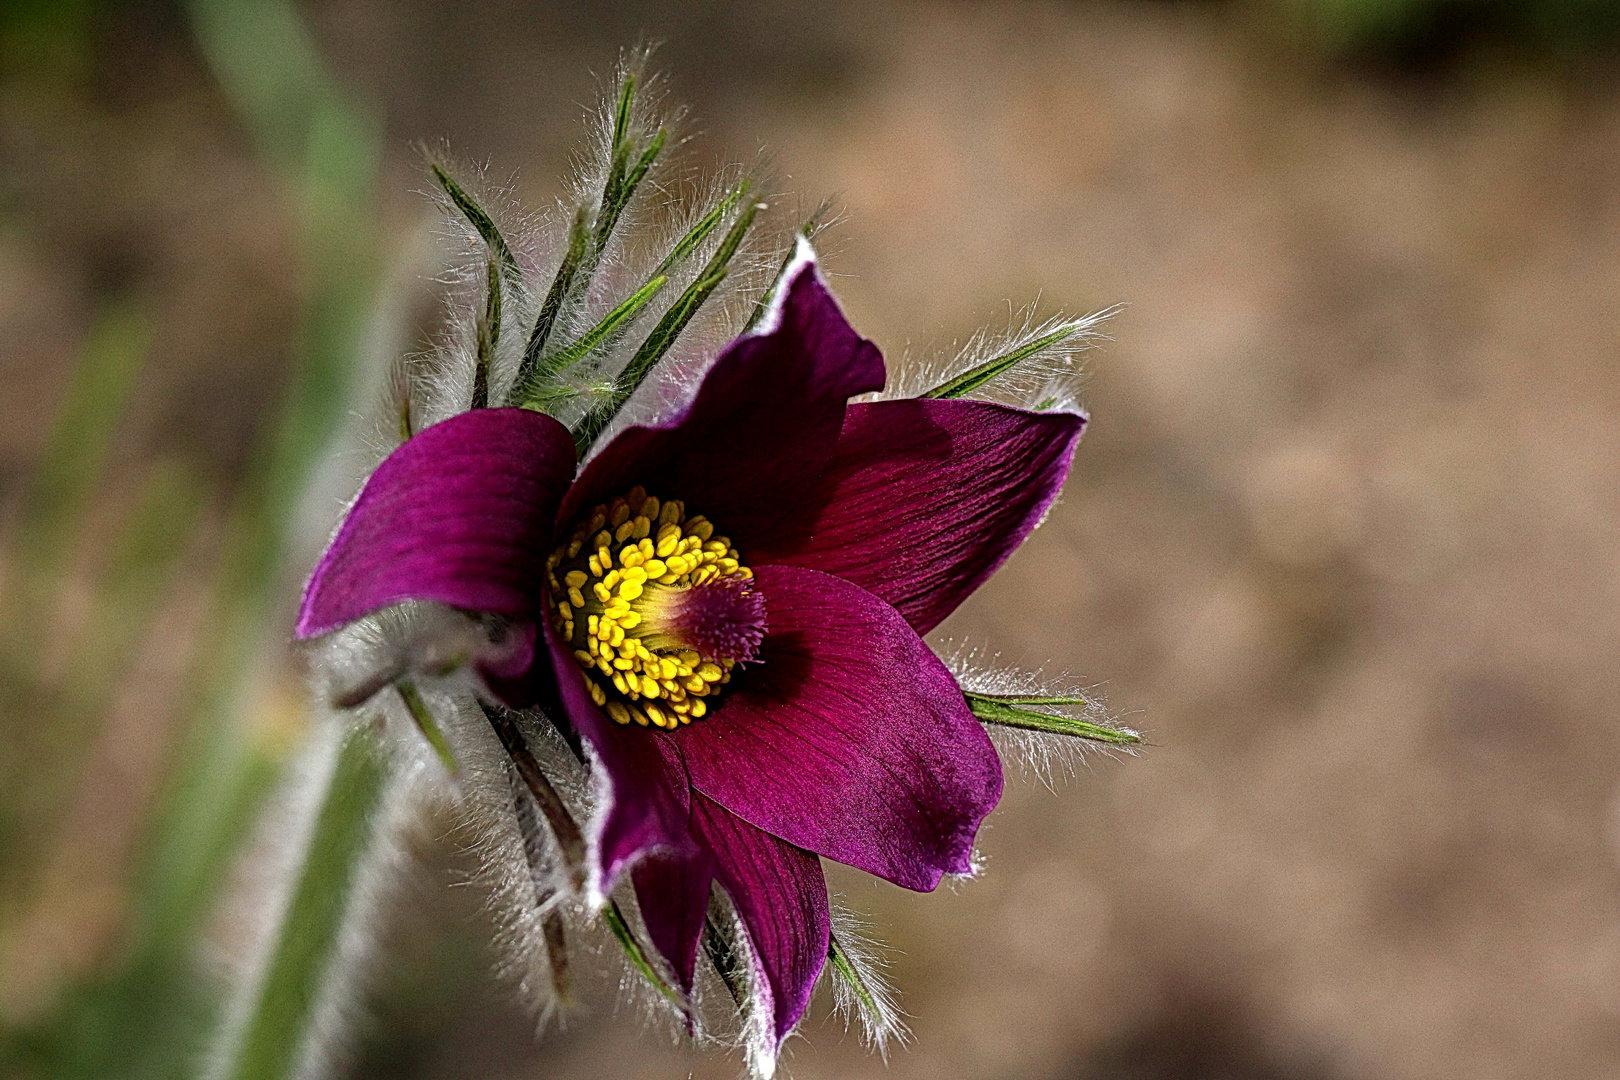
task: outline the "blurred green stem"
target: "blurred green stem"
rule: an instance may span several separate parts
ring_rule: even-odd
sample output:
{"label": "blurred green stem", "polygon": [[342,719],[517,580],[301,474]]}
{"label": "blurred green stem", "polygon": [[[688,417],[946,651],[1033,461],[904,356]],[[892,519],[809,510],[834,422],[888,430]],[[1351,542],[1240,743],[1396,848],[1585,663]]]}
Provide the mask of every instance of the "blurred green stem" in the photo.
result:
{"label": "blurred green stem", "polygon": [[225,1066],[215,1075],[230,1080],[276,1080],[301,1073],[301,1059],[310,1049],[311,1024],[320,1005],[321,991],[336,958],[347,915],[352,909],[389,772],[369,731],[363,728],[346,736],[337,747],[322,747],[318,752],[335,758],[314,788],[325,796],[304,844],[305,858],[259,980],[248,989],[243,1025],[223,1059]]}

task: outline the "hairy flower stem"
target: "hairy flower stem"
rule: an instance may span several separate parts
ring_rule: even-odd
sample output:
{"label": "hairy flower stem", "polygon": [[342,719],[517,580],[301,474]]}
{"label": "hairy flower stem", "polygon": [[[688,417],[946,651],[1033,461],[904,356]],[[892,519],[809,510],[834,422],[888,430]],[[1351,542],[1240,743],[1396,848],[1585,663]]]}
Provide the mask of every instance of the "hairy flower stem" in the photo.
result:
{"label": "hairy flower stem", "polygon": [[1067,706],[1086,706],[1090,704],[1085,698],[1049,696],[990,695],[964,691],[964,696],[973,714],[982,721],[1005,726],[1068,736],[1117,745],[1131,745],[1140,743],[1140,736],[1130,730],[1114,728],[1067,717],[1020,707],[1024,705]]}
{"label": "hairy flower stem", "polygon": [[541,913],[541,926],[554,997],[560,1005],[570,1004],[572,997],[565,929],[560,911],[548,906],[556,894],[545,865],[546,846],[539,823],[534,800],[528,795],[514,763],[509,770],[514,816],[535,891],[534,904]]}
{"label": "hairy flower stem", "polygon": [[859,975],[852,961],[834,934],[829,937],[828,959],[836,971],[847,983],[857,997],[862,1007],[870,1017],[881,1017],[884,1013]]}
{"label": "hairy flower stem", "polygon": [[454,755],[432,714],[414,682],[408,679],[400,679],[393,685],[421,734],[433,749],[446,770],[454,777],[459,771]]}
{"label": "hairy flower stem", "polygon": [[549,779],[544,774],[512,716],[500,707],[480,701],[480,707],[547,822],[568,867],[574,888],[583,888],[586,851],[586,844],[581,830]]}
{"label": "hairy flower stem", "polygon": [[388,768],[366,729],[358,729],[326,752],[334,758],[316,795],[321,801],[304,846],[305,856],[286,909],[278,921],[261,976],[246,985],[244,1001],[239,1002],[240,1024],[214,1075],[229,1080],[277,1080],[302,1073],[300,1057],[305,1051],[322,986],[329,976],[360,875],[360,869],[373,838],[373,821],[386,788]]}

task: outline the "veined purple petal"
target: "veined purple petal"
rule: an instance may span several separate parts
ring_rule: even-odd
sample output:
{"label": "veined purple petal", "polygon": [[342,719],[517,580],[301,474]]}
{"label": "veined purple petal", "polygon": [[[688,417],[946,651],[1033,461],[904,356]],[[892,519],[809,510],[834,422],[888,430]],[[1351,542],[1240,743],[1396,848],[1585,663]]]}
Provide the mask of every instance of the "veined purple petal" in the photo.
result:
{"label": "veined purple petal", "polygon": [[427,600],[523,622],[534,622],[544,562],[558,506],[574,469],[574,450],[568,430],[550,416],[521,409],[493,408],[462,413],[422,431],[394,451],[373,473],[313,572],[306,589],[295,633],[300,640],[326,633],[385,606],[409,600]]}
{"label": "veined purple petal", "polygon": [[769,989],[777,1048],[804,1013],[827,955],[830,933],[830,911],[824,876],[816,856],[760,830],[695,792],[692,797],[692,824],[714,856],[716,873],[745,924],[764,988]]}
{"label": "veined purple petal", "polygon": [[945,873],[968,872],[976,828],[998,800],[1003,786],[999,758],[951,675],[896,610],[857,586],[815,570],[765,565],[754,570],[770,609],[770,623],[759,661],[736,674],[727,698],[713,715],[674,732],[694,788],[746,821],[793,844],[913,889],[932,890]]}
{"label": "veined purple petal", "polygon": [[643,921],[653,945],[669,964],[682,991],[690,994],[694,978],[697,950],[708,911],[715,862],[706,849],[696,855],[685,859],[663,854],[654,854],[633,866],[632,876]]}
{"label": "veined purple petal", "polygon": [[595,886],[605,896],[623,869],[640,854],[660,851],[678,858],[692,857],[699,852],[688,827],[689,786],[678,751],[663,734],[638,727],[626,728],[614,723],[591,701],[574,658],[547,623],[546,638],[561,700],[569,724],[592,748],[604,772],[608,791],[594,824]]}
{"label": "veined purple petal", "polygon": [[996,570],[1037,525],[1061,489],[1085,420],[1072,414],[1029,412],[980,401],[919,399],[851,405],[832,462],[805,515],[804,528],[785,529],[745,555],[755,563],[775,562],[817,569],[855,583],[897,608],[920,634],[933,629]]}
{"label": "veined purple petal", "polygon": [[743,550],[765,536],[824,470],[844,423],[847,398],[883,387],[886,373],[880,351],[851,328],[810,262],[789,283],[777,326],[765,334],[740,338],[729,346],[706,375],[693,401],[684,411],[660,427],[629,427],[588,463],[564,502],[560,523],[565,528],[580,513],[639,484],[658,497],[683,499],[691,512],[705,515]]}

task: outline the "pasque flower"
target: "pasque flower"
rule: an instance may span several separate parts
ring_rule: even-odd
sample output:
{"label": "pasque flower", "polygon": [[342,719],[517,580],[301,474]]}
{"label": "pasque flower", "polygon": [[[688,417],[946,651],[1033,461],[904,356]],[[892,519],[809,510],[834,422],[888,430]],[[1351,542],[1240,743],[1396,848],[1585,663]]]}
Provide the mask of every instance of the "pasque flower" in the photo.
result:
{"label": "pasque flower", "polygon": [[690,988],[713,882],[720,883],[741,917],[778,1044],[801,1016],[829,951],[829,908],[820,857],[854,866],[913,890],[932,890],[945,875],[969,872],[975,833],[1003,790],[1000,760],[960,685],[922,639],[987,578],[1039,523],[1061,487],[1085,419],[1069,411],[1033,411],[966,399],[851,400],[885,388],[882,355],[849,326],[802,240],[762,320],[718,356],[684,407],[651,424],[626,427],[578,465],[574,436],[551,415],[522,408],[474,408],[418,432],[373,473],[310,579],[296,632],[316,637],[400,601],[431,601],[490,618],[507,629],[507,648],[480,661],[485,690],[513,708],[539,705],[589,756],[606,793],[591,828],[587,888],[600,897],[629,872],[649,937],[685,990]]}

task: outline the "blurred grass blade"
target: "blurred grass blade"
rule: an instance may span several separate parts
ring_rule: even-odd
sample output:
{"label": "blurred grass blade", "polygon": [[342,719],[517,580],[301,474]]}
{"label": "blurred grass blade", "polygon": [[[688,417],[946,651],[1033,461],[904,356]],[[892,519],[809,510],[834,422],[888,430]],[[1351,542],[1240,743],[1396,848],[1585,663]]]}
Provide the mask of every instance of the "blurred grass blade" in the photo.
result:
{"label": "blurred grass blade", "polygon": [[[973,714],[983,722],[1118,745],[1140,744],[1140,736],[1133,732],[1021,707],[989,695],[964,692],[964,696]],[[1027,703],[1080,706],[1090,704],[1083,698],[1050,698],[1030,699]]]}
{"label": "blurred grass blade", "polygon": [[279,922],[284,932],[276,936],[261,979],[249,987],[249,998],[236,1039],[215,1075],[225,1080],[283,1080],[298,1074],[323,982],[331,972],[341,934],[372,837],[372,825],[386,787],[387,767],[369,732],[362,728],[343,739],[336,749],[320,809],[303,850],[307,853],[289,903]]}
{"label": "blurred grass blade", "polygon": [[98,315],[87,337],[59,408],[26,505],[18,549],[30,578],[59,570],[71,545],[96,486],[104,474],[121,418],[150,350],[154,331],[152,316],[140,302],[127,299],[112,302]]}

